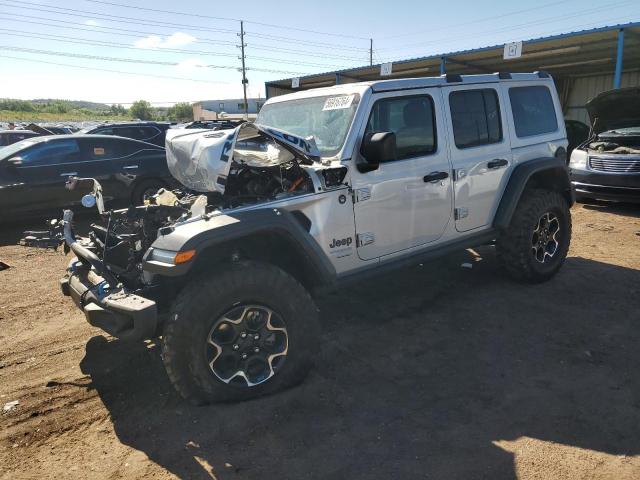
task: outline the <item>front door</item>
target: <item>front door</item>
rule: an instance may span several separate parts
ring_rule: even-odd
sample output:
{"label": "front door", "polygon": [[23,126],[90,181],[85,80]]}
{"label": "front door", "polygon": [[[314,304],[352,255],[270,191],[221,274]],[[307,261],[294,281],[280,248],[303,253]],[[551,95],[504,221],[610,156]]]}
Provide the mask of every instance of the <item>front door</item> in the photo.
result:
{"label": "front door", "polygon": [[16,155],[23,161],[20,165],[12,166],[2,165],[2,183],[6,183],[1,192],[2,206],[8,209],[14,214],[23,212],[46,211],[58,209],[69,205],[73,193],[65,188],[66,178],[77,174],[77,163],[80,157],[79,147],[75,139],[69,138],[54,138],[46,142],[40,142]]}
{"label": "front door", "polygon": [[[360,138],[371,132],[392,132],[396,135],[397,159],[381,163],[378,169],[364,173],[354,168],[351,173],[355,197],[354,210],[359,258],[369,260],[404,251],[438,240],[442,235],[451,217],[452,209],[452,194],[451,167],[449,162],[445,128],[437,120],[441,111],[441,94],[437,89],[418,91],[385,93],[372,96],[368,109],[368,120],[360,133]],[[363,161],[357,151],[353,159]]]}

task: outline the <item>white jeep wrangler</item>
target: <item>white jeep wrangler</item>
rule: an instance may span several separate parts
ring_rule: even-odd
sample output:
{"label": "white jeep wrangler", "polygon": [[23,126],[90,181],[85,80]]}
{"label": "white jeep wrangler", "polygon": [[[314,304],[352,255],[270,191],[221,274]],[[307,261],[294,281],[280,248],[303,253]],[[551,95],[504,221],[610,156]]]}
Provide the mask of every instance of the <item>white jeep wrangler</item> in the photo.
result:
{"label": "white jeep wrangler", "polygon": [[167,145],[169,168],[191,193],[161,192],[146,206],[104,213],[106,228],[95,224],[88,238],[76,238],[71,229],[71,212],[65,212],[64,231],[67,245],[75,254],[61,287],[85,313],[89,322],[118,337],[134,339],[162,336],[163,359],[169,378],[182,396],[196,403],[242,399],[269,393],[303,380],[318,348],[318,312],[311,294],[361,277],[420,262],[434,256],[495,241],[498,257],[511,277],[527,282],[548,281],[564,263],[571,237],[570,207],[574,202],[566,165],[567,142],[562,113],[552,79],[544,71],[530,74],[499,74],[392,80],[350,84],[298,92],[267,100],[255,123],[224,131],[169,130]]}

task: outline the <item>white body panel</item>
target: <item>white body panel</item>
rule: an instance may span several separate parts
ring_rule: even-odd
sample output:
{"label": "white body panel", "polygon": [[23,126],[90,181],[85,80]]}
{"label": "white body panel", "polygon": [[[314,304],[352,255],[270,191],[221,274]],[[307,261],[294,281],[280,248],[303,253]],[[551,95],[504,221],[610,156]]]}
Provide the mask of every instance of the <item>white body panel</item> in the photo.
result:
{"label": "white body panel", "polygon": [[[493,219],[512,171],[518,165],[538,158],[554,156],[558,148],[568,146],[560,104],[551,78],[540,78],[535,74],[513,74],[511,79],[500,79],[497,74],[464,77],[463,81],[450,84],[443,78],[426,78],[350,84],[299,92],[267,100],[272,103],[313,96],[359,93],[360,102],[343,146],[335,156],[306,168],[319,188],[313,193],[222,212],[227,214],[239,210],[279,207],[291,211],[300,210],[312,221],[310,233],[340,275],[388,262],[487,231],[491,231]],[[358,171],[356,163],[362,161],[359,150],[369,113],[376,100],[411,95],[428,95],[433,99],[437,137],[437,150],[432,154],[380,164],[378,169],[365,173]],[[498,92],[503,140],[496,143],[463,149],[455,147],[448,96],[451,92],[490,87]],[[558,125],[556,131],[524,138],[517,138],[508,93],[509,87],[528,86],[548,86],[552,97]],[[348,167],[344,185],[330,189],[324,188],[318,171],[340,165]],[[422,178],[433,171],[447,171],[449,178],[435,183],[426,183]],[[487,169],[487,163],[495,159],[503,159],[508,162],[499,168]],[[454,207],[469,210],[465,217],[454,221]],[[455,175],[459,169],[466,174],[457,179]],[[358,235],[365,240],[360,247],[357,241]]]}

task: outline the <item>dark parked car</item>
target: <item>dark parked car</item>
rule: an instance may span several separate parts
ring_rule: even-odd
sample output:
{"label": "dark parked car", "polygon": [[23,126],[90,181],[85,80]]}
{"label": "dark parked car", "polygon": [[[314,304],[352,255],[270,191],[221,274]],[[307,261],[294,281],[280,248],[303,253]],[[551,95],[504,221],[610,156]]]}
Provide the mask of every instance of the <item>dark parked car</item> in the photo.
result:
{"label": "dark parked car", "polygon": [[7,146],[28,138],[39,136],[39,134],[35,132],[28,130],[0,130],[0,148]]}
{"label": "dark parked car", "polygon": [[166,130],[170,127],[170,123],[146,122],[126,122],[120,123],[103,124],[87,128],[77,133],[84,134],[88,134],[111,135],[129,138],[150,143],[164,147],[165,142]]}
{"label": "dark parked car", "polygon": [[590,138],[574,149],[570,159],[571,179],[578,199],[614,200],[640,202],[640,88],[634,87],[603,92],[585,104],[593,127]]}
{"label": "dark parked car", "polygon": [[78,205],[81,195],[65,188],[65,181],[72,176],[96,178],[102,184],[105,201],[123,201],[127,203],[141,204],[146,196],[155,193],[159,188],[175,184],[168,170],[164,148],[144,142],[112,136],[90,135],[61,135],[34,137],[0,149],[0,220],[15,219],[25,216]]}
{"label": "dark parked car", "polygon": [[40,134],[41,135],[53,135],[70,134],[75,132],[69,127],[64,126],[48,125],[40,125],[33,123],[31,123],[24,128]]}

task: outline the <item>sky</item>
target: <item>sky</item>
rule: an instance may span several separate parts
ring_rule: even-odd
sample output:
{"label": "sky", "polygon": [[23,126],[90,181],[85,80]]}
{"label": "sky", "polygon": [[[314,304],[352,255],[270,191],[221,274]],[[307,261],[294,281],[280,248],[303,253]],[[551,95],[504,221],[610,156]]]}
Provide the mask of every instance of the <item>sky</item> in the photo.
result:
{"label": "sky", "polygon": [[370,42],[373,38],[373,62],[378,63],[443,53],[640,20],[640,0],[491,1],[463,0],[438,2],[412,0],[376,1],[344,0],[259,2],[254,0],[235,1],[103,0],[0,0],[0,98],[51,98],[127,104],[143,98],[157,106],[211,99],[242,98],[239,22],[244,20],[248,96],[264,98],[264,82],[369,64]]}

